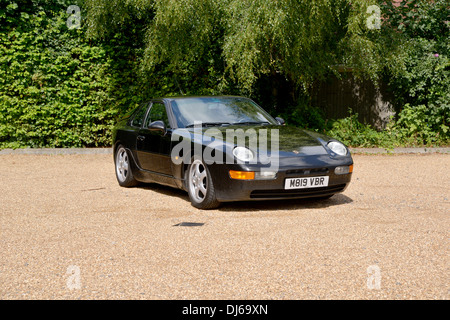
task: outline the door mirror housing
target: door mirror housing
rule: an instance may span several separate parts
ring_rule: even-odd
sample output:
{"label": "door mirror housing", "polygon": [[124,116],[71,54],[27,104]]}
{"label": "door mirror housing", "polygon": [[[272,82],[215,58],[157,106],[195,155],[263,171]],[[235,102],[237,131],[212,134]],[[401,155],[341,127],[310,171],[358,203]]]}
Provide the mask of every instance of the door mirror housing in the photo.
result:
{"label": "door mirror housing", "polygon": [[151,122],[149,126],[148,127],[149,130],[154,131],[162,131],[164,134],[166,131],[166,127],[163,121],[158,120],[158,121]]}
{"label": "door mirror housing", "polygon": [[284,125],[285,124],[285,120],[284,119],[280,117],[276,117],[275,120],[277,120],[277,121],[280,125]]}

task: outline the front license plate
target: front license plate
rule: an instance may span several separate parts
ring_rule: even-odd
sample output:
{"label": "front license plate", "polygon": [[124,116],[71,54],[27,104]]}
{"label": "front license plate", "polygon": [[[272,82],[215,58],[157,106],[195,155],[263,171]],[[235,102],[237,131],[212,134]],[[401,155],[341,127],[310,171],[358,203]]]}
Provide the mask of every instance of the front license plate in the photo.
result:
{"label": "front license plate", "polygon": [[285,189],[294,189],[309,188],[324,187],[328,186],[329,180],[329,176],[323,176],[319,177],[315,177],[297,178],[290,178],[285,180]]}

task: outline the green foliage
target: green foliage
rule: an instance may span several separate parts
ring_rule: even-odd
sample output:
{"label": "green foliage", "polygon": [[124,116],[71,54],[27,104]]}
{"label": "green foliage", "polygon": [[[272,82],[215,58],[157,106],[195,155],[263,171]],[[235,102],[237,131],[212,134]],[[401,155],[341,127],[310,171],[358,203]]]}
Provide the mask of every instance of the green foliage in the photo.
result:
{"label": "green foliage", "polygon": [[[47,11],[36,5],[32,8],[41,10],[32,14],[15,14],[14,19],[8,19],[9,25],[0,35],[0,148],[11,147],[73,147],[110,145],[110,131],[118,114],[132,101],[128,92],[124,95],[120,88],[122,72],[112,65],[113,48],[97,46],[83,39],[84,30],[69,30],[66,23],[68,17],[67,8],[61,7],[60,2],[55,3],[53,8],[47,7]],[[10,5],[15,11],[25,7],[19,6]],[[121,93],[126,102],[119,100]]]}
{"label": "green foliage", "polygon": [[450,107],[448,103],[445,107],[438,108],[436,107],[431,108],[424,105],[413,107],[408,104],[406,104],[399,115],[396,128],[399,130],[400,135],[412,143],[429,145],[449,140]]}
{"label": "green foliage", "polygon": [[349,110],[350,116],[346,118],[337,120],[333,122],[331,129],[327,131],[327,135],[331,136],[341,141],[348,146],[357,147],[373,147],[392,148],[401,144],[398,137],[388,126],[388,129],[380,133],[369,125],[361,124],[358,120],[358,113],[352,114],[351,110]]}
{"label": "green foliage", "polygon": [[[333,122],[331,127],[326,134],[340,140],[348,146],[357,147],[379,147],[389,149],[401,146],[435,146],[448,145],[450,142],[449,130],[448,126],[442,127],[443,135],[433,130],[429,120],[435,118],[430,116],[430,110],[425,106],[411,107],[407,104],[400,114],[398,121],[392,119],[384,131],[378,131],[374,129],[369,125],[362,124],[358,120],[358,114],[354,114],[349,110],[350,116]],[[445,121],[449,123],[448,113]]]}
{"label": "green foliage", "polygon": [[85,0],[11,0],[0,0],[0,30],[7,30],[12,27],[20,29],[25,29],[29,26],[28,22],[29,18],[37,13],[42,12],[52,13],[67,9],[68,5],[76,5],[80,6]]}
{"label": "green foliage", "polygon": [[449,139],[450,113],[449,105],[450,97],[450,58],[448,54],[450,50],[450,29],[447,21],[449,16],[448,1],[441,0],[433,1],[402,1],[401,6],[396,8],[390,3],[384,4],[386,23],[385,27],[390,28],[403,37],[403,41],[400,47],[403,52],[398,67],[390,69],[388,81],[394,96],[396,97],[395,104],[399,111],[397,124],[402,136],[418,143],[430,144],[439,141],[445,141]]}
{"label": "green foliage", "polygon": [[[408,104],[412,106],[416,106],[425,105],[431,109],[442,109],[440,112],[436,110],[430,110],[430,116],[435,115],[439,115],[448,111],[448,102],[450,98],[450,60],[448,54],[450,47],[450,43],[440,44],[432,40],[428,40],[421,38],[409,40],[405,45],[405,51],[408,52],[407,56],[404,60],[405,66],[401,73],[393,75],[390,80],[390,85],[396,97],[396,102],[399,107]],[[437,131],[441,123],[438,123],[436,118],[433,125],[433,129]]]}
{"label": "green foliage", "polygon": [[[55,147],[108,146],[111,142],[111,128],[117,118],[144,100],[157,96],[233,94],[251,96],[273,115],[280,115],[290,124],[328,133],[353,146],[392,146],[416,144],[430,145],[448,143],[449,139],[450,64],[449,53],[448,1],[407,0],[397,8],[388,1],[377,1],[383,15],[381,30],[366,27],[368,6],[375,3],[371,0],[282,0],[278,1],[222,0],[0,0],[0,147]],[[314,84],[332,75],[339,75],[337,66],[351,67],[356,75],[377,81],[382,77],[387,80],[396,98],[397,116],[382,133],[358,122],[355,115],[332,122],[325,119],[321,111],[310,104],[309,93]],[[82,29],[69,30],[66,24],[69,4],[82,7]]]}
{"label": "green foliage", "polygon": [[84,1],[85,14],[87,15],[86,20],[88,27],[88,36],[92,38],[106,38],[110,39],[115,37],[119,34],[125,34],[133,38],[137,35],[144,33],[146,28],[153,18],[153,6],[155,1],[151,0],[101,0],[89,1]]}
{"label": "green foliage", "polygon": [[346,1],[267,1],[237,0],[228,2],[225,8],[227,26],[225,31],[223,48],[225,60],[232,76],[236,78],[243,88],[250,90],[260,75],[273,75],[280,73],[298,85],[309,86],[315,78],[323,76],[328,70],[329,65],[336,62],[333,50],[344,35],[345,21],[348,10]]}
{"label": "green foliage", "polygon": [[329,124],[324,115],[322,110],[318,108],[313,106],[306,101],[303,101],[294,107],[288,108],[285,111],[281,116],[286,122],[286,124],[317,131],[323,131],[329,128]]}
{"label": "green foliage", "polygon": [[296,86],[306,89],[315,81],[334,71],[333,65],[348,63],[357,66],[361,72],[375,78],[389,60],[395,58],[395,50],[379,40],[379,32],[368,30],[365,26],[367,7],[372,3],[368,0],[349,1],[345,0],[283,0],[279,1],[251,0],[184,0],[180,1],[146,0],[87,0],[89,35],[95,38],[109,38],[116,32],[126,32],[128,23],[134,22],[145,35],[145,52],[142,58],[142,69],[152,73],[162,66],[179,77],[188,74],[194,79],[198,77],[209,78],[209,81],[202,81],[202,85],[216,92],[226,93],[237,90],[243,94],[251,94],[259,89],[254,86],[261,77],[281,75]]}
{"label": "green foliage", "polygon": [[406,38],[420,38],[439,41],[447,41],[449,31],[448,27],[449,7],[448,0],[402,0],[399,6],[394,5],[393,1],[381,1],[380,5],[384,14],[385,20],[382,27],[393,31],[402,33]]}

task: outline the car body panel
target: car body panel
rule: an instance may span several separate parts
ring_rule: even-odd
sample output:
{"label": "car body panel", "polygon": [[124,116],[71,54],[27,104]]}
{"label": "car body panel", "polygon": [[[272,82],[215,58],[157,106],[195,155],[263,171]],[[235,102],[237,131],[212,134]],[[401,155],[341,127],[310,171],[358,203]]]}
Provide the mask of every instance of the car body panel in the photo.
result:
{"label": "car body panel", "polygon": [[[172,136],[181,130],[190,140],[192,155],[199,150],[203,153],[212,141],[219,145],[218,149],[223,153],[227,160],[231,158],[229,150],[233,148],[233,143],[225,139],[227,130],[243,130],[257,137],[266,135],[271,142],[270,135],[276,133],[280,139],[277,148],[268,144],[266,152],[270,154],[276,151],[278,155],[277,171],[276,178],[271,180],[235,180],[230,177],[229,170],[244,171],[254,171],[269,170],[271,164],[264,164],[259,161],[255,163],[244,163],[237,161],[208,164],[217,199],[221,202],[248,200],[259,200],[320,197],[342,192],[346,189],[351,180],[351,174],[336,175],[334,171],[337,166],[349,166],[354,164],[350,152],[345,156],[340,156],[336,154],[327,147],[327,142],[335,140],[319,133],[284,125],[276,125],[271,123],[262,125],[237,125],[217,126],[213,128],[195,127],[186,129],[177,127],[177,123],[171,108],[171,102],[178,98],[164,98],[152,100],[147,104],[148,114],[153,102],[163,102],[166,108],[169,126],[165,131],[158,131],[150,130],[144,126],[138,127],[131,125],[135,112],[121,119],[113,129],[114,150],[119,144],[124,145],[131,155],[132,162],[131,169],[136,180],[143,182],[154,182],[186,190],[185,179],[185,173],[188,163],[175,163],[171,157],[172,150],[178,141],[173,141]],[[303,177],[307,178],[329,176],[328,187],[284,190],[285,179]],[[259,157],[261,151],[257,144],[253,151]],[[251,145],[251,136],[248,143]]]}

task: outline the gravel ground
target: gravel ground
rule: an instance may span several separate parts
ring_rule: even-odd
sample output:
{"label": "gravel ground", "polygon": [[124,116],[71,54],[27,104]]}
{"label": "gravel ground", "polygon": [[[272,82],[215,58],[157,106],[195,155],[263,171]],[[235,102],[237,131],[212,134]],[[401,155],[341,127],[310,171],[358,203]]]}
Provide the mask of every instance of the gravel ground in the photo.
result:
{"label": "gravel ground", "polygon": [[345,192],[325,201],[250,202],[227,204],[214,211],[200,211],[191,206],[184,192],[152,184],[130,189],[120,188],[115,179],[112,156],[106,154],[84,155],[0,155],[0,202],[1,206],[0,247],[0,299],[417,299],[449,299],[449,232],[450,192],[449,172],[450,154],[402,155],[355,155],[353,181]]}

